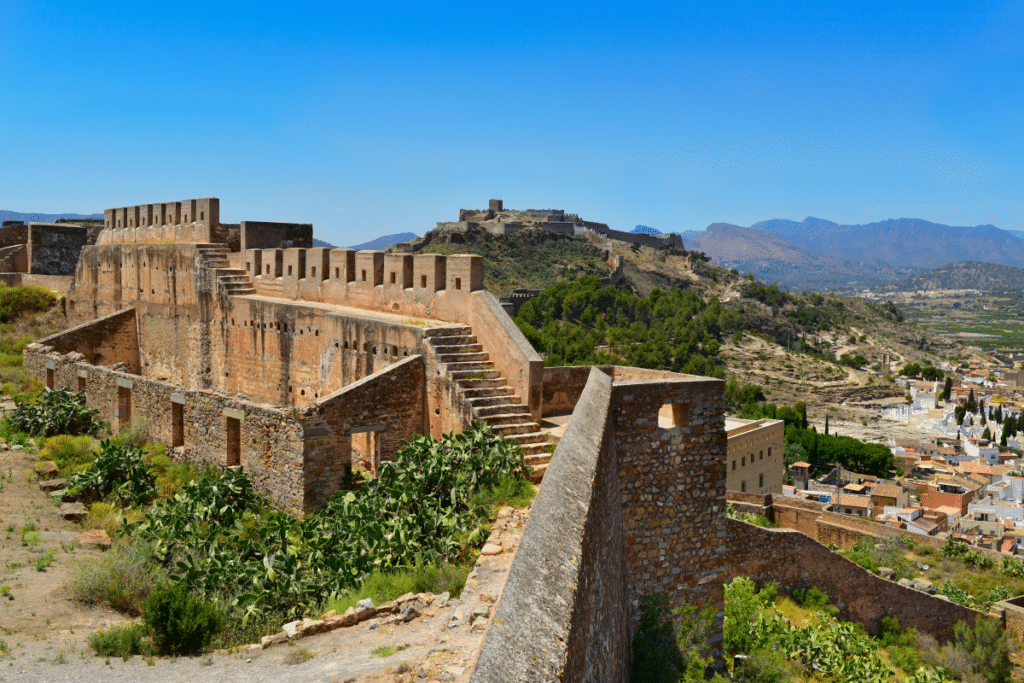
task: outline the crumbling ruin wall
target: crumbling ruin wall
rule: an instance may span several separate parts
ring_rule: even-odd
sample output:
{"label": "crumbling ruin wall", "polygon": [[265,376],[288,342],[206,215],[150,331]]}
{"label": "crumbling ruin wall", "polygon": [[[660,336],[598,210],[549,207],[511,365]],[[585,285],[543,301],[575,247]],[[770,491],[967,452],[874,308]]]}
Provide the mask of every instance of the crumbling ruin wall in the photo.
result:
{"label": "crumbling ruin wall", "polygon": [[61,355],[74,353],[79,354],[85,363],[109,366],[122,363],[127,372],[137,374],[140,366],[136,311],[130,308],[76,326],[46,338],[39,343],[51,348],[54,352]]}
{"label": "crumbling ruin wall", "polygon": [[[726,438],[722,381],[662,373],[620,383],[598,368],[593,368],[565,433],[547,471],[472,676],[473,682],[522,681],[627,681],[633,631],[639,620],[642,597],[666,594],[672,606],[712,607],[716,614],[716,632],[711,641],[712,648],[720,652],[723,603]],[[659,410],[671,404],[675,423],[669,427],[659,426]],[[629,370],[625,374],[639,378],[644,371]]]}
{"label": "crumbling ruin wall", "polygon": [[5,273],[26,273],[28,270],[28,250],[26,244],[18,244],[10,246],[0,247],[0,272]]}
{"label": "crumbling ruin wall", "polygon": [[[415,435],[427,433],[425,396],[425,365],[422,355],[405,358],[322,399],[304,411],[307,415],[303,422],[308,441],[305,462],[305,498],[308,504],[315,507],[327,500],[337,491],[346,466],[351,465],[363,471],[375,473],[381,461],[393,461],[401,441],[411,441]],[[353,450],[353,438],[367,438],[371,449],[362,449],[362,459],[357,459]]]}
{"label": "crumbling ruin wall", "polygon": [[[307,512],[315,507],[306,497],[304,462],[306,449],[302,419],[288,411],[254,403],[241,398],[205,391],[191,391],[167,382],[88,363],[77,353],[62,354],[52,349],[49,338],[27,348],[23,357],[26,370],[44,381],[48,371],[53,372],[55,388],[69,388],[87,393],[87,405],[99,409],[101,418],[110,422],[115,431],[140,419],[146,424],[152,439],[166,444],[175,459],[224,467],[239,465],[248,473],[257,489],[281,507],[294,512]],[[239,432],[237,444],[229,444],[228,420],[238,420]],[[181,428],[180,439],[175,434],[176,419]],[[230,461],[232,452],[237,453],[238,463]]]}
{"label": "crumbling ruin wall", "polygon": [[795,589],[815,586],[829,595],[834,605],[840,609],[840,618],[861,623],[869,632],[879,633],[881,617],[890,616],[898,618],[902,628],[915,628],[942,641],[952,638],[954,625],[961,620],[972,625],[979,612],[878,577],[799,532],[787,529],[767,529],[729,518],[727,525],[726,582],[738,576],[746,576],[758,583],[776,582],[781,592],[788,594]]}

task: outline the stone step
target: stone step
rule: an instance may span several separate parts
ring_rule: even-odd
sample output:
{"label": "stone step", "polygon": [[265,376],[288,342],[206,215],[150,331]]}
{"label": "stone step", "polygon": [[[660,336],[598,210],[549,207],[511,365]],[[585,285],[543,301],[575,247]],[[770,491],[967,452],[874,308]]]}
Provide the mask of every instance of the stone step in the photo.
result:
{"label": "stone step", "polygon": [[468,352],[464,353],[456,353],[438,354],[437,359],[439,362],[447,364],[455,364],[469,362],[485,362],[489,361],[489,354],[480,352]]}
{"label": "stone step", "polygon": [[39,481],[38,488],[43,491],[53,491],[65,488],[67,484],[67,479],[59,478]]}
{"label": "stone step", "polygon": [[230,274],[226,275],[221,273],[218,278],[222,282],[249,282],[248,276],[244,274]]}
{"label": "stone step", "polygon": [[546,441],[538,441],[536,442],[520,443],[519,446],[523,451],[525,456],[529,457],[536,455],[550,455],[550,448],[552,444]]}
{"label": "stone step", "polygon": [[545,473],[547,468],[548,468],[548,464],[542,464],[535,467],[531,473],[530,478],[531,483],[536,484],[541,484]]}
{"label": "stone step", "polygon": [[249,283],[234,283],[230,282],[228,283],[221,283],[221,285],[227,292],[244,291],[255,291],[255,287]]}
{"label": "stone step", "polygon": [[521,405],[519,396],[517,394],[507,393],[509,394],[492,395],[469,397],[465,397],[465,403],[473,409],[488,407],[510,405]]}
{"label": "stone step", "polygon": [[503,384],[504,382],[500,371],[493,369],[480,369],[476,370],[470,369],[465,370],[453,370],[448,373],[450,377],[461,384],[464,381],[497,380],[501,379]]}
{"label": "stone step", "polygon": [[538,425],[533,422],[518,422],[507,424],[493,424],[490,428],[492,433],[508,437],[516,436],[526,434],[537,434]]}
{"label": "stone step", "polygon": [[[498,398],[502,399],[515,396],[514,391],[511,387],[503,386],[488,386],[484,385],[473,387],[467,387],[467,382],[461,383],[464,398],[468,400],[488,398]],[[477,380],[481,383],[490,381],[488,380]]]}
{"label": "stone step", "polygon": [[487,360],[464,360],[444,363],[448,366],[449,373],[465,371],[471,372],[496,370],[491,362]]}
{"label": "stone step", "polygon": [[472,405],[474,416],[479,417],[507,414],[523,414],[530,415],[529,408],[523,404],[509,401],[505,403],[495,403],[484,406]]}
{"label": "stone step", "polygon": [[541,453],[525,455],[524,462],[527,466],[535,467],[539,465],[550,463],[552,457],[551,453],[545,452]]}
{"label": "stone step", "polygon": [[[496,378],[470,379],[462,379],[458,380],[459,387],[464,391],[464,396],[470,396],[467,391],[473,389],[479,389],[492,388],[494,389],[506,387],[510,393],[513,391],[511,387],[507,387],[506,381],[504,378],[500,376]],[[498,394],[484,394],[489,396],[499,395]],[[483,394],[474,394],[478,396]]]}
{"label": "stone step", "polygon": [[476,335],[466,334],[461,335],[439,336],[432,336],[426,337],[434,347],[444,346],[458,346],[466,344],[477,344],[477,339]]}
{"label": "stone step", "polygon": [[[543,443],[547,446],[547,436],[545,432],[534,431],[534,432],[503,434],[506,438],[517,442],[522,447],[523,444]],[[496,432],[498,428],[494,428],[491,432]],[[537,428],[535,422],[531,427]]]}
{"label": "stone step", "polygon": [[245,269],[234,268],[229,266],[228,267],[218,268],[218,275],[222,277],[225,276],[247,276]]}
{"label": "stone step", "polygon": [[528,412],[517,412],[510,410],[511,412],[495,414],[484,416],[480,416],[479,419],[494,427],[498,426],[526,424],[531,425],[531,428],[536,428],[536,423],[532,421],[532,415]]}
{"label": "stone step", "polygon": [[483,351],[482,345],[478,343],[466,343],[468,344],[445,345],[433,345],[434,350],[438,355],[460,353],[478,353]]}

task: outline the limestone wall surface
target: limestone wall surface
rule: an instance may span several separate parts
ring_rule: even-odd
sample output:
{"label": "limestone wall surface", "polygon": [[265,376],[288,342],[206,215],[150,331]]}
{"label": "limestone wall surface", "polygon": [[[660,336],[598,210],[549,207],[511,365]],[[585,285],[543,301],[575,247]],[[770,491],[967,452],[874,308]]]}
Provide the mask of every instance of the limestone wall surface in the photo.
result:
{"label": "limestone wall surface", "polygon": [[962,620],[972,625],[979,612],[878,577],[799,532],[787,529],[766,529],[733,519],[727,519],[727,548],[724,580],[729,581],[738,576],[747,576],[758,583],[777,582],[781,592],[790,593],[795,589],[815,586],[828,594],[843,619],[861,623],[870,633],[879,633],[881,617],[894,615],[904,629],[913,627],[942,641],[952,638],[954,624]]}

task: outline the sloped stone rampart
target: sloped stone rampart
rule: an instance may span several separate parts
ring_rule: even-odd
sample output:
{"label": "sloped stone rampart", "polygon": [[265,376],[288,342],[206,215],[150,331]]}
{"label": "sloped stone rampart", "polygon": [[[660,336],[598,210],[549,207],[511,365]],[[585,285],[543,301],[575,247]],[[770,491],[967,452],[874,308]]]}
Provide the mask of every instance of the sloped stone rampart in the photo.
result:
{"label": "sloped stone rampart", "polygon": [[[641,600],[646,596],[665,595],[672,606],[713,607],[717,618],[711,644],[714,655],[720,648],[723,601],[726,438],[721,380],[615,367],[593,368],[549,467],[472,679],[481,683],[512,681],[627,681],[633,631],[639,621]],[[672,406],[674,424],[661,426],[658,414],[666,404]]]}
{"label": "sloped stone rampart", "polygon": [[839,608],[841,618],[861,623],[870,632],[878,634],[882,617],[891,616],[898,618],[902,628],[915,628],[944,642],[952,637],[954,624],[962,620],[972,625],[979,612],[878,577],[799,532],[788,529],[767,529],[734,519],[727,519],[726,565],[725,580],[729,581],[738,576],[747,576],[759,584],[776,581],[782,593],[790,593],[795,589],[815,586],[829,595],[833,604]]}
{"label": "sloped stone rampart", "polygon": [[472,676],[473,683],[511,683],[525,681],[627,681],[631,642],[631,631],[626,597],[623,529],[618,494],[618,481],[609,411],[611,378],[594,370],[546,475],[544,484],[535,501],[507,581]]}

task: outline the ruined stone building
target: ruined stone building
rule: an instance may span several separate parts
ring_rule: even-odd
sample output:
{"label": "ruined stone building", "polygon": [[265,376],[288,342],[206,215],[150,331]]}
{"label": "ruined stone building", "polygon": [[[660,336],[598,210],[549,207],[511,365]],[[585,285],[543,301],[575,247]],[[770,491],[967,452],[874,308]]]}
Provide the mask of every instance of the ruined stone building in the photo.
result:
{"label": "ruined stone building", "polygon": [[95,232],[86,227],[72,224],[4,221],[0,229],[0,281],[10,286],[29,285],[46,287],[62,294],[68,292],[82,249],[88,244],[95,242]]}

